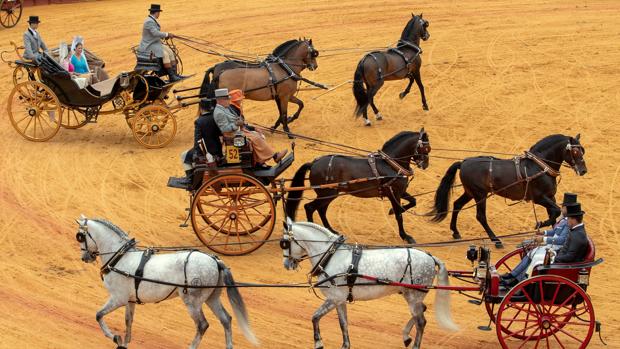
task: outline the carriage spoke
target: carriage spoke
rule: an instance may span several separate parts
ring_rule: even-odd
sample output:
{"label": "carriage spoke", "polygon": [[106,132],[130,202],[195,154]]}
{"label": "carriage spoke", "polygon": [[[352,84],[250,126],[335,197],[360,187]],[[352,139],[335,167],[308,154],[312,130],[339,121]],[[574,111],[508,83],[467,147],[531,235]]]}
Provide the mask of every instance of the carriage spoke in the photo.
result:
{"label": "carriage spoke", "polygon": [[[526,339],[524,339],[520,346],[519,345],[518,349],[524,348],[522,347],[529,342],[536,333],[538,331],[534,330]],[[542,333],[542,329],[539,328],[539,334]],[[540,337],[539,335],[538,337]]]}
{"label": "carriage spoke", "polygon": [[555,326],[556,325],[551,324],[555,329],[561,332],[571,338],[580,343],[582,343],[584,342],[571,334],[565,331],[564,330],[563,328]]}
{"label": "carriage spoke", "polygon": [[554,315],[568,303],[568,301],[573,299],[578,293],[577,289],[576,291],[575,289],[572,294],[568,297],[564,301],[561,305],[557,306],[559,307],[553,311],[550,315]]}
{"label": "carriage spoke", "polygon": [[552,331],[552,334],[555,339],[562,349],[565,349],[565,347],[557,336],[556,333],[556,331]]}

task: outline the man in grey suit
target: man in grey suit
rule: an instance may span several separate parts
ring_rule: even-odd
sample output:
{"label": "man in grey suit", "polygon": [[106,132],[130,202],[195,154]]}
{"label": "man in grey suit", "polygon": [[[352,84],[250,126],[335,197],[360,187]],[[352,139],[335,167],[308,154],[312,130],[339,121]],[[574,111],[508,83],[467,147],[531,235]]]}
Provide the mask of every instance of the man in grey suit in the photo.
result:
{"label": "man in grey suit", "polygon": [[162,11],[160,4],[152,4],[149,10],[149,15],[144,21],[141,41],[139,45],[138,50],[141,54],[162,59],[164,68],[169,77],[169,81],[173,82],[186,78],[177,74],[177,64],[174,53],[172,51],[168,46],[162,44],[162,39],[175,37],[172,33],[162,32],[158,19]]}
{"label": "man in grey suit", "polygon": [[40,21],[38,16],[30,16],[28,21],[29,27],[27,31],[23,35],[24,49],[23,58],[37,62],[41,59],[41,51],[48,53],[48,49],[40,35],[37,30]]}

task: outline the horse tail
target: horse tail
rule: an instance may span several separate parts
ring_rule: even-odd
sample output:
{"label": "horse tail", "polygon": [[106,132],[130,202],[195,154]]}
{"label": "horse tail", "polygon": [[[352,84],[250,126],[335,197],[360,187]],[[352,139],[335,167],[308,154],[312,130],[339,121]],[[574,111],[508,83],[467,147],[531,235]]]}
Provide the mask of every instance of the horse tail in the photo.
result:
{"label": "horse tail", "polygon": [[240,327],[244,335],[253,345],[258,346],[259,342],[252,330],[250,326],[245,304],[239,291],[237,285],[229,268],[220,261],[218,259],[218,265],[223,276],[223,280],[226,287],[228,297],[236,318],[237,318]]}
{"label": "horse tail", "polygon": [[366,57],[364,57],[359,63],[356,70],[354,74],[353,89],[353,93],[357,103],[355,111],[355,116],[361,116],[363,112],[367,107],[369,103],[368,95],[366,89],[364,88],[363,73],[364,68],[363,64]]}
{"label": "horse tail", "polygon": [[[294,221],[298,207],[300,203],[303,191],[290,191],[286,199],[286,215]],[[298,169],[293,178],[292,182],[291,187],[298,187],[304,185],[305,179],[306,174],[313,164],[313,162],[309,162],[304,164]]]}
{"label": "horse tail", "polygon": [[[451,291],[440,289],[436,291],[435,308],[435,313],[437,321],[442,328],[453,331],[458,331],[459,329],[452,319],[450,305],[450,301]],[[431,256],[434,260],[435,264],[439,267],[438,276],[438,284],[441,286],[449,286],[449,275],[444,263],[436,257]]]}
{"label": "horse tail", "polygon": [[443,220],[447,216],[449,200],[450,200],[451,189],[456,177],[456,173],[461,167],[462,162],[455,162],[446,172],[435,194],[435,199],[434,208],[430,213],[435,215],[432,219],[433,222],[439,222]]}
{"label": "horse tail", "polygon": [[216,87],[217,82],[217,78],[214,78],[212,82],[210,77],[214,75],[214,73],[216,66],[213,66],[206,71],[203,81],[201,85],[199,93],[201,97],[200,107],[202,111],[207,111],[212,109],[214,102],[211,100],[214,96],[214,91]]}

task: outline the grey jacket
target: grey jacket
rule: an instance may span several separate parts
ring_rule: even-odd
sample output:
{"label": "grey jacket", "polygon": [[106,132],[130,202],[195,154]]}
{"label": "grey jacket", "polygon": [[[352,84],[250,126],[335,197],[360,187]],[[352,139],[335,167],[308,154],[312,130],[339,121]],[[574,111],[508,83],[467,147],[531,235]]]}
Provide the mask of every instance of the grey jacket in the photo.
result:
{"label": "grey jacket", "polygon": [[37,36],[33,35],[29,28],[24,32],[23,37],[24,47],[25,49],[22,56],[26,59],[33,60],[39,60],[41,50],[47,53],[48,49],[41,37],[40,33],[37,32]]}
{"label": "grey jacket", "polygon": [[154,57],[163,58],[163,45],[161,41],[169,35],[165,32],[162,32],[159,24],[155,18],[149,15],[144,22],[141,41],[138,48],[138,52],[149,56],[152,52]]}
{"label": "grey jacket", "polygon": [[236,125],[236,120],[237,122],[238,117],[233,111],[218,104],[214,109],[213,116],[215,121],[222,133],[238,131],[240,127]]}

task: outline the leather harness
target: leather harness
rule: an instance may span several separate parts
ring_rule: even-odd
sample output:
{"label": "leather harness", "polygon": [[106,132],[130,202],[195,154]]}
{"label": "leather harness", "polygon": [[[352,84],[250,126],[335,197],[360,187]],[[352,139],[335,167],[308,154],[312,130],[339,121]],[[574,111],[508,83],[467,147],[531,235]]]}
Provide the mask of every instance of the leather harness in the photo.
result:
{"label": "leather harness", "polygon": [[[134,275],[136,276],[134,279],[136,304],[144,304],[140,299],[138,294],[139,286],[142,280],[144,273],[144,268],[146,264],[150,259],[155,252],[153,249],[147,248],[143,253],[138,267]],[[167,298],[171,295],[169,294],[166,298]]]}
{"label": "leather harness", "polygon": [[347,300],[350,304],[354,300],[352,291],[358,276],[358,266],[361,259],[363,250],[360,246],[356,244],[352,251],[352,260],[347,272],[346,280],[348,289],[348,293]]}

